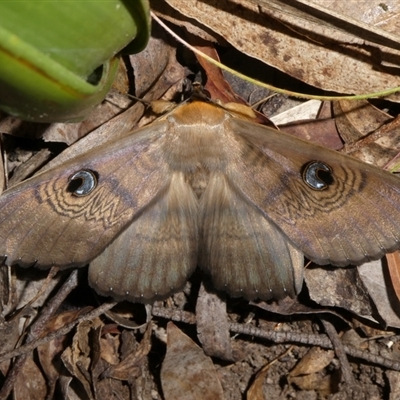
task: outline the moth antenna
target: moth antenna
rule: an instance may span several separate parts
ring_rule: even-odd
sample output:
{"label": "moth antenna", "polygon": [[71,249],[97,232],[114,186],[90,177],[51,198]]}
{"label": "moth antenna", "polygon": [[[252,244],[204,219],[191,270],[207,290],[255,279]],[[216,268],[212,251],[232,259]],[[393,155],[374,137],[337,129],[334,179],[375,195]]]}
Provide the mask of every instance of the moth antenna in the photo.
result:
{"label": "moth antenna", "polygon": [[133,95],[129,94],[127,94],[128,97],[133,99],[134,100],[135,100],[147,106],[150,106],[151,104],[151,102],[145,100],[137,97]]}
{"label": "moth antenna", "polygon": [[145,105],[147,107],[145,108],[150,108],[154,114],[158,115],[162,115],[166,113],[171,111],[176,108],[177,104],[173,102],[166,100],[161,100],[163,99],[158,100],[148,101],[139,98],[133,95],[129,94],[128,95],[129,97]]}

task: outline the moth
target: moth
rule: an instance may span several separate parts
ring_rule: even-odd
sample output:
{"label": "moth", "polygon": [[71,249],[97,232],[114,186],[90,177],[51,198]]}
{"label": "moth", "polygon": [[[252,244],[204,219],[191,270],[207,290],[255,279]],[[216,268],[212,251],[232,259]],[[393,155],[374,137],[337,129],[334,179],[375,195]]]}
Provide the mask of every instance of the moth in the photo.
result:
{"label": "moth", "polygon": [[46,268],[56,265],[62,268],[89,266],[89,283],[98,293],[120,299],[145,302],[164,297],[181,288],[198,265],[210,276],[216,288],[249,299],[278,299],[288,296],[295,297],[302,287],[304,256],[318,264],[349,265],[380,258],[386,253],[400,248],[400,180],[390,173],[352,158],[255,123],[242,114],[203,100],[193,99],[126,137],[96,148],[61,165],[37,175],[4,192],[0,199],[0,253],[6,265],[36,266]]}

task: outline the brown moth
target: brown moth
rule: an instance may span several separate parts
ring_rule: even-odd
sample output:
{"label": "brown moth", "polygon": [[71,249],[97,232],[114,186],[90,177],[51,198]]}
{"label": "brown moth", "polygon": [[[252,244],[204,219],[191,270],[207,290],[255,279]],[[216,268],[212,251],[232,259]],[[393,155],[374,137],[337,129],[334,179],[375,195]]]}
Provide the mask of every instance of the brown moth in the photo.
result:
{"label": "brown moth", "polygon": [[133,301],[146,301],[165,296],[182,287],[197,265],[210,275],[216,288],[225,290],[233,296],[267,299],[294,296],[300,291],[303,279],[303,254],[315,263],[343,266],[378,258],[400,247],[400,181],[396,176],[360,161],[255,123],[243,116],[207,101],[194,100],[179,106],[150,125],[135,131],[129,136],[96,148],[57,167],[39,174],[8,190],[0,198],[0,251],[6,265],[38,266],[44,269],[56,264],[62,268],[85,266],[89,261],[89,282],[100,294]]}

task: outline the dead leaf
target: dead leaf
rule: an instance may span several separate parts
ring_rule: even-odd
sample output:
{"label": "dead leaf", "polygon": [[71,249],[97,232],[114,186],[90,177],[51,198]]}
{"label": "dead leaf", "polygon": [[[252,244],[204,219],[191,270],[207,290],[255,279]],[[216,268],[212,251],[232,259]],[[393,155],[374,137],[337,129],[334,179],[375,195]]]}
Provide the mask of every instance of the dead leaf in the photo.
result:
{"label": "dead leaf", "polygon": [[[290,12],[282,11],[274,4],[261,1],[229,0],[218,0],[190,2],[183,2],[179,0],[165,0],[185,17],[191,17],[219,35],[240,51],[313,86],[341,93],[365,93],[374,92],[399,85],[398,72],[400,51],[374,43],[365,45],[365,30],[358,36],[344,29],[339,30],[340,23],[334,28],[314,22],[309,24],[312,19],[298,9],[295,2]],[[325,6],[332,6],[332,14],[340,15],[340,11],[351,13],[352,17],[371,26],[381,24],[384,17],[377,15],[375,19],[369,12],[376,6],[368,2],[356,3],[341,1],[331,5],[324,3]],[[400,5],[394,2],[389,14],[395,21],[400,9]],[[395,34],[397,30],[395,23],[388,18],[385,28]],[[152,2],[152,8],[163,7],[161,2]],[[342,28],[351,28],[351,24],[342,24]],[[354,5],[349,11],[349,4]]]}
{"label": "dead leaf", "polygon": [[2,135],[0,135],[0,194],[2,193],[5,188],[5,177],[6,179],[4,164],[3,156],[2,143]]}
{"label": "dead leaf", "polygon": [[[176,47],[175,43],[165,32],[158,24],[153,24],[152,31],[152,36],[146,47],[141,53],[130,56],[131,68],[132,66],[135,78],[135,95],[147,101],[157,100],[173,87],[173,94],[181,88],[183,79],[186,77],[187,72],[183,67],[176,59]],[[172,96],[164,99],[171,100]]]}
{"label": "dead leaf", "polygon": [[310,100],[272,117],[271,121],[275,123],[283,131],[293,135],[312,142],[333,149],[341,149],[343,145],[336,128],[334,119],[332,117],[330,102],[322,102],[318,100]]}
{"label": "dead leaf", "polygon": [[289,375],[292,377],[311,374],[322,371],[325,368],[331,363],[335,355],[333,350],[326,350],[319,347],[313,347],[304,355],[299,363],[292,370]]}
{"label": "dead leaf", "polygon": [[248,391],[247,390],[246,398],[249,400],[264,400],[265,398],[263,389],[265,382],[267,376],[272,365],[276,363],[278,360],[286,355],[292,350],[290,346],[284,353],[269,363],[264,366],[260,371],[258,371]]}
{"label": "dead leaf", "polygon": [[[41,366],[47,378],[49,390],[49,396],[53,398],[56,383],[59,378],[62,362],[60,359],[60,355],[65,347],[66,335],[55,339],[43,345],[38,347],[38,354]],[[88,307],[84,309],[64,312],[51,319],[47,324],[43,331],[43,336],[44,336],[64,326],[75,319],[80,315],[88,311]]]}
{"label": "dead leaf", "polygon": [[372,299],[380,316],[387,326],[400,328],[400,317],[399,312],[400,308],[399,301],[393,292],[387,273],[382,265],[382,261],[378,260],[358,266],[359,275],[363,283],[367,290],[369,295]]}
{"label": "dead leaf", "polygon": [[339,386],[340,378],[338,373],[324,376],[317,373],[307,375],[295,377],[290,378],[289,382],[296,385],[301,390],[309,391],[313,390],[317,391],[322,398],[325,398],[330,395],[337,392]]}
{"label": "dead leaf", "polygon": [[33,360],[30,358],[28,358],[25,363],[22,369],[17,376],[16,381],[14,387],[14,399],[37,400],[43,400],[47,398],[47,390],[46,383],[40,370]]}
{"label": "dead leaf", "polygon": [[80,383],[84,391],[84,396],[90,399],[94,398],[92,387],[91,375],[89,374],[91,363],[91,348],[89,342],[89,333],[92,328],[92,321],[84,321],[77,326],[77,331],[74,336],[72,344],[64,350],[61,356],[64,365],[72,376],[74,376]]}
{"label": "dead leaf", "polygon": [[41,167],[48,162],[51,156],[51,152],[47,149],[43,149],[31,156],[28,161],[27,161],[15,168],[11,177],[8,182],[8,188],[20,182],[28,177],[32,175]]}
{"label": "dead leaf", "polygon": [[379,166],[383,168],[396,159],[400,153],[400,128],[398,120],[392,117],[365,101],[341,101],[339,102],[334,102],[333,106],[336,117],[336,125],[341,136],[345,142],[344,151],[347,154],[360,159],[365,162]]}
{"label": "dead leaf", "polygon": [[229,330],[228,315],[226,309],[226,302],[225,295],[217,294],[208,281],[205,285],[204,281],[200,288],[196,306],[196,323],[198,338],[202,346],[203,350],[207,355],[220,358],[229,361],[233,361],[233,357],[231,345],[231,340]]}
{"label": "dead leaf", "polygon": [[356,268],[334,268],[314,267],[305,269],[305,281],[307,285],[311,299],[321,306],[340,307],[345,309],[365,318],[375,321],[371,304],[368,291],[364,287],[362,282],[358,276]]}
{"label": "dead leaf", "polygon": [[149,323],[147,327],[143,338],[138,347],[136,351],[132,352],[126,356],[123,360],[116,365],[113,365],[103,372],[101,376],[102,379],[109,378],[128,381],[137,377],[141,375],[141,367],[144,362],[146,357],[151,349],[151,343],[152,323]]}
{"label": "dead leaf", "polygon": [[[276,125],[282,125],[294,122],[300,120],[312,120],[316,119],[319,114],[321,108],[322,102],[319,100],[309,100],[297,106],[293,107],[270,118],[272,122]],[[329,114],[329,118],[331,117]]]}
{"label": "dead leaf", "polygon": [[390,395],[389,400],[395,400],[400,398],[400,372],[398,371],[386,371],[386,376],[389,382],[390,386]]}
{"label": "dead leaf", "polygon": [[308,140],[315,144],[318,144],[333,149],[339,149],[343,147],[342,141],[341,141],[336,129],[334,119],[326,119],[322,120],[316,119],[315,120],[301,121],[281,126],[279,128],[288,133],[306,140]]}
{"label": "dead leaf", "polygon": [[400,303],[400,252],[396,250],[396,252],[388,254],[387,254],[386,258],[388,262],[388,270],[390,275],[392,286]]}
{"label": "dead leaf", "polygon": [[170,321],[167,327],[168,340],[167,341],[167,352],[161,368],[161,380],[164,396],[166,400],[174,399],[186,400],[213,400],[224,399],[222,388],[214,366],[210,358],[205,355],[200,347],[195,344],[189,337],[184,334]]}
{"label": "dead leaf", "polygon": [[289,373],[288,382],[297,386],[303,390],[317,390],[321,396],[327,396],[337,391],[340,380],[338,373],[326,374],[325,368],[330,365],[335,356],[334,350],[327,350],[317,347],[313,347],[307,352],[293,370]]}
{"label": "dead leaf", "polygon": [[[12,350],[20,339],[19,328],[19,318],[13,318],[9,321],[2,320],[0,326],[0,345],[1,353],[5,353]],[[7,373],[10,365],[10,360],[0,363],[0,371],[5,377]]]}
{"label": "dead leaf", "polygon": [[333,102],[333,110],[334,112],[336,125],[341,136],[346,143],[352,143],[366,136],[380,127],[393,119],[394,118],[373,106],[372,104],[364,100],[357,100],[349,101],[344,100]]}

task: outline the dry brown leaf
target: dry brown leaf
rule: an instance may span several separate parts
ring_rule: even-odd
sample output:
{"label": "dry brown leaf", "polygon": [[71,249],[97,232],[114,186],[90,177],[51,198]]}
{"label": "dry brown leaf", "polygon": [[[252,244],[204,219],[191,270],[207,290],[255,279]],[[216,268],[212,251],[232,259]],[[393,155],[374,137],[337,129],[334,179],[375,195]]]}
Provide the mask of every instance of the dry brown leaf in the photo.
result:
{"label": "dry brown leaf", "polygon": [[216,43],[221,40],[216,33],[191,18],[187,17],[176,10],[170,6],[166,2],[160,1],[151,1],[151,6],[152,10],[157,12],[158,16],[166,20],[187,30],[191,34],[211,43]]}
{"label": "dry brown leaf", "polygon": [[307,375],[295,377],[290,378],[289,382],[296,385],[300,389],[308,391],[314,390],[318,392],[320,396],[324,398],[336,392],[338,388],[340,380],[338,374],[326,375],[324,376],[317,373]]}
{"label": "dry brown leaf", "polygon": [[[389,0],[387,3],[371,4],[367,16],[363,15],[364,9],[360,9],[359,4],[350,2],[345,3],[341,0],[297,0],[294,2],[288,2],[285,0],[248,0],[257,5],[263,5],[272,9],[277,12],[282,20],[297,27],[299,19],[303,21],[307,29],[325,37],[333,36],[337,35],[344,42],[348,41],[359,44],[372,44],[376,43],[391,48],[399,50],[400,45],[396,31],[395,21],[385,25],[385,19],[392,18],[397,13],[393,6],[397,5],[396,0]],[[373,26],[360,20],[362,18],[355,18],[356,14],[362,17],[367,17],[368,22],[378,19],[381,24],[385,26],[387,30]]]}
{"label": "dry brown leaf", "polygon": [[[157,100],[173,87],[172,97],[181,88],[183,79],[185,78],[187,73],[181,64],[176,61],[176,49],[175,42],[169,43],[170,38],[161,27],[154,23],[152,30],[152,37],[144,50],[138,54],[130,56],[130,61],[134,72],[136,96],[142,98],[147,101]],[[171,96],[165,100],[171,100]]]}
{"label": "dry brown leaf", "polygon": [[304,390],[317,390],[322,396],[326,396],[336,391],[340,379],[335,374],[327,375],[324,373],[324,369],[331,363],[335,356],[334,350],[326,350],[319,347],[313,347],[307,352],[296,366],[292,370],[289,374],[288,381],[293,384]]}
{"label": "dry brown leaf", "polygon": [[325,119],[323,120],[315,119],[308,121],[301,121],[280,126],[280,129],[288,133],[306,140],[308,140],[315,144],[318,144],[333,149],[339,149],[343,147],[342,141],[341,141],[336,129],[334,119]]}
{"label": "dry brown leaf", "polygon": [[36,153],[27,161],[21,164],[13,170],[13,173],[11,177],[8,182],[8,188],[20,182],[28,177],[32,175],[41,167],[47,162],[48,162],[52,154],[49,150],[45,148]]}
{"label": "dry brown leaf", "polygon": [[[50,393],[52,398],[54,392],[56,383],[59,378],[62,364],[60,359],[60,355],[65,347],[66,336],[61,336],[43,345],[38,347],[38,354],[41,366],[46,376]],[[60,314],[50,320],[43,331],[43,336],[44,336],[64,326],[75,319],[81,314],[86,312],[91,309],[86,308],[76,311],[69,311]]]}
{"label": "dry brown leaf", "polygon": [[400,128],[398,119],[394,119],[384,112],[378,109],[366,101],[341,101],[339,102],[334,102],[333,106],[336,117],[336,125],[341,136],[346,143],[344,150],[346,153],[360,159],[365,162],[379,166],[383,168],[390,164],[400,154]]}
{"label": "dry brown leaf", "polygon": [[364,287],[359,277],[355,268],[307,268],[305,271],[305,279],[310,295],[311,299],[321,306],[341,307],[358,315],[375,321],[371,305],[368,291]]}
{"label": "dry brown leaf", "polygon": [[389,168],[396,165],[400,152],[400,128],[399,124],[400,120],[397,119],[379,129],[367,137],[351,145],[347,145],[344,147],[344,151],[351,156],[361,159],[362,161],[376,165],[382,168]]}
{"label": "dry brown leaf", "polygon": [[77,326],[77,331],[74,337],[71,345],[64,350],[61,356],[64,365],[72,376],[78,379],[84,390],[85,396],[89,398],[93,398],[93,394],[92,387],[90,383],[90,376],[89,372],[91,364],[91,348],[89,342],[89,333],[92,328],[92,321],[84,321]]}
{"label": "dry brown leaf", "polygon": [[376,260],[362,265],[358,267],[359,275],[370,296],[373,301],[382,320],[390,327],[400,328],[399,302],[393,291],[393,289],[388,286],[388,282],[387,271],[385,271],[380,260]]}
{"label": "dry brown leaf", "polygon": [[386,258],[388,262],[388,270],[390,275],[391,283],[391,284],[396,295],[398,300],[398,310],[400,310],[400,252],[396,250],[396,252],[388,254],[387,254]]}
{"label": "dry brown leaf", "polygon": [[386,376],[389,382],[390,386],[390,395],[389,400],[396,400],[400,398],[400,372],[398,371],[386,371]]}
{"label": "dry brown leaf", "polygon": [[35,400],[43,400],[47,398],[47,390],[46,383],[40,370],[32,359],[28,358],[25,363],[22,369],[18,375],[14,387],[14,399]]}
{"label": "dry brown leaf", "polygon": [[326,350],[319,347],[313,347],[305,354],[301,360],[290,373],[290,377],[312,374],[321,371],[331,363],[334,358],[334,350]]}
{"label": "dry brown leaf", "polygon": [[[374,92],[399,85],[398,72],[400,51],[378,45],[366,45],[362,36],[356,41],[353,34],[348,35],[342,31],[329,29],[324,25],[317,34],[315,22],[309,26],[301,13],[289,15],[271,6],[269,2],[264,5],[260,2],[240,0],[187,1],[173,0],[165,0],[182,14],[193,18],[218,34],[240,51],[311,85],[330,91],[353,94]],[[354,5],[350,11],[346,7],[346,12],[351,12],[357,20],[369,15],[374,5],[369,2],[346,2]],[[391,20],[395,21],[400,9],[400,4],[396,3],[390,11]],[[365,21],[372,26],[382,22],[378,18]],[[335,12],[340,12],[342,2],[332,4]],[[387,30],[392,29],[394,33],[398,32],[394,23],[386,25]],[[157,1],[151,4],[157,9]]]}
{"label": "dry brown leaf", "polygon": [[[304,304],[296,298],[292,299],[288,297],[277,302],[262,302],[264,301],[256,302],[249,303],[254,306],[271,312],[280,315],[291,315],[300,314],[304,315],[309,314],[317,314],[329,312],[324,308],[322,307],[318,308],[314,305],[312,306]],[[334,311],[329,310],[330,313],[334,314],[340,317],[340,315]]]}
{"label": "dry brown leaf", "polygon": [[345,100],[333,102],[333,110],[334,112],[336,125],[345,143],[352,143],[366,136],[380,127],[393,119],[394,118],[373,106],[372,104],[364,100],[358,100],[348,101]]}
{"label": "dry brown leaf", "polygon": [[[19,322],[20,322],[18,318],[14,318],[9,321],[3,321],[0,325],[0,349],[1,353],[5,353],[12,350],[20,339],[19,328]],[[11,360],[7,360],[0,364],[0,371],[5,377],[7,373],[10,365]]]}
{"label": "dry brown leaf", "polygon": [[117,365],[119,362],[119,347],[121,346],[120,339],[121,335],[111,334],[105,333],[103,328],[102,336],[100,338],[101,358],[111,365]]}
{"label": "dry brown leaf", "polygon": [[42,135],[43,140],[47,142],[61,142],[70,145],[76,142],[90,132],[106,123],[125,109],[131,104],[132,100],[125,95],[112,90],[103,102],[94,109],[84,121],[75,123],[54,123],[49,125]]}
{"label": "dry brown leaf", "polygon": [[[324,108],[325,110],[324,104],[319,100],[309,100],[291,108],[271,117],[271,121],[276,125],[281,125],[297,121],[298,120],[311,120],[316,119],[319,114],[321,109]],[[331,118],[331,113],[322,117],[323,118]]]}
{"label": "dry brown leaf", "polygon": [[2,193],[5,188],[6,180],[4,164],[3,156],[2,143],[2,138],[3,136],[1,134],[0,139],[0,194]]}
{"label": "dry brown leaf", "polygon": [[102,373],[102,378],[111,378],[128,381],[137,377],[141,375],[141,368],[143,363],[151,348],[152,323],[149,323],[146,329],[144,336],[137,349],[126,356],[121,362],[116,365],[110,366],[107,370]]}
{"label": "dry brown leaf", "polygon": [[[367,341],[359,335],[355,329],[350,329],[346,331],[341,335],[341,340],[344,345],[350,345],[356,348],[366,351],[368,348],[368,341]],[[357,327],[360,327],[360,332],[362,329],[362,327],[367,326],[357,321]]]}
{"label": "dry brown leaf", "polygon": [[[37,271],[33,273],[28,270],[24,270],[20,271],[15,269],[11,269],[11,284],[9,289],[12,296],[10,302],[4,306],[3,313],[5,315],[16,310],[23,308],[24,312],[23,316],[30,314],[30,318],[37,317],[38,309],[45,304],[51,294],[59,283],[63,276],[59,274],[49,281],[47,278],[49,274],[48,271]],[[36,299],[37,293],[41,293],[40,297]],[[25,309],[27,305],[31,306],[29,310]],[[31,304],[32,299],[36,300]]]}
{"label": "dry brown leaf", "polygon": [[170,321],[167,328],[167,352],[161,368],[161,380],[164,396],[166,400],[173,400],[177,399],[184,400],[213,400],[224,399],[222,388],[216,371],[211,359],[204,354],[201,348],[197,345]]}
{"label": "dry brown leaf", "polygon": [[272,365],[276,363],[280,359],[287,355],[291,352],[292,347],[289,347],[285,352],[272,361],[262,367],[257,373],[249,389],[246,394],[246,398],[249,400],[264,400],[265,398],[264,390],[263,390],[267,376]]}
{"label": "dry brown leaf", "polygon": [[[245,104],[245,101],[233,91],[220,68],[208,62],[203,58],[195,54],[198,61],[204,70],[207,80],[206,84],[204,88],[210,95],[211,99],[217,99],[223,103],[233,102],[238,103]],[[203,53],[220,62],[219,56],[215,48],[211,43],[204,40],[193,35],[189,35],[191,44]]]}
{"label": "dry brown leaf", "polygon": [[225,299],[215,292],[209,283],[205,284],[203,283],[200,288],[196,304],[196,325],[198,338],[202,346],[203,351],[209,356],[216,357],[233,362],[233,358],[229,328],[228,318]]}
{"label": "dry brown leaf", "polygon": [[256,375],[246,395],[247,400],[263,400],[265,399],[264,395],[263,390],[264,383],[269,371],[271,364],[268,364],[262,368]]}
{"label": "dry brown leaf", "polygon": [[271,118],[271,121],[278,125],[280,129],[295,136],[332,149],[341,149],[343,144],[339,136],[333,118],[332,120],[331,102],[322,102],[318,100],[310,100]]}

